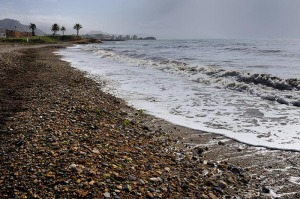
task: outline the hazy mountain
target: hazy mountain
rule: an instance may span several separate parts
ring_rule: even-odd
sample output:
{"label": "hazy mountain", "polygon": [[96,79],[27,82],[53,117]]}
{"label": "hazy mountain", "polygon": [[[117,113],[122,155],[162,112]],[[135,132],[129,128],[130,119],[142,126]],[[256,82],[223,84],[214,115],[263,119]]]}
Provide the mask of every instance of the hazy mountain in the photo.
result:
{"label": "hazy mountain", "polygon": [[108,35],[112,35],[112,34],[101,31],[93,30],[89,32],[86,34],[92,35],[101,34]]}
{"label": "hazy mountain", "polygon": [[[0,30],[7,30],[5,29],[12,30],[16,30],[22,32],[31,32],[31,29],[29,29],[29,23],[28,25],[24,25],[19,22],[19,21],[12,19],[2,19],[4,20],[0,20]],[[38,29],[38,25],[36,23],[37,29],[35,30],[35,34],[41,36],[46,34],[42,31],[43,30]]]}

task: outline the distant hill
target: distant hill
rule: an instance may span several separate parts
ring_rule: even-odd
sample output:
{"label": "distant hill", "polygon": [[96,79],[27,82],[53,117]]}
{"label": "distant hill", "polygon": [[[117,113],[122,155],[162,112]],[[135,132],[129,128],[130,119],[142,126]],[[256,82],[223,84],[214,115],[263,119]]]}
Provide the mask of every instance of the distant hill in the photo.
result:
{"label": "distant hill", "polygon": [[[4,20],[0,20],[0,30],[7,30],[5,29],[12,30],[16,30],[22,32],[31,32],[31,30],[29,28],[29,23],[28,25],[24,25],[19,22],[19,21],[12,19],[2,19]],[[37,28],[35,31],[35,34],[41,36],[45,35],[45,33],[41,30]],[[36,26],[38,27],[37,23]]]}
{"label": "distant hill", "polygon": [[89,32],[86,34],[91,35],[101,34],[108,35],[112,35],[112,34],[101,31],[100,31],[93,30]]}

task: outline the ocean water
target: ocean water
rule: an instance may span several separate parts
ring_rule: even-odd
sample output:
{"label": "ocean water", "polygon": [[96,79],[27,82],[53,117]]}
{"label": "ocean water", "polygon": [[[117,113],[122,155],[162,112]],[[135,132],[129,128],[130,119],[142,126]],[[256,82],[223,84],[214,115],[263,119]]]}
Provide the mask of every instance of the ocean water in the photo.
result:
{"label": "ocean water", "polygon": [[176,124],[227,136],[244,143],[271,148],[284,149],[300,151],[300,41],[296,40],[172,40],[166,41],[158,40],[156,41],[141,41],[107,42],[100,44],[79,45],[59,50],[58,54],[62,55],[64,60],[71,62],[72,66],[88,73],[89,77],[101,82],[105,82],[104,90],[127,101],[132,106],[138,109],[143,109],[151,114]]}

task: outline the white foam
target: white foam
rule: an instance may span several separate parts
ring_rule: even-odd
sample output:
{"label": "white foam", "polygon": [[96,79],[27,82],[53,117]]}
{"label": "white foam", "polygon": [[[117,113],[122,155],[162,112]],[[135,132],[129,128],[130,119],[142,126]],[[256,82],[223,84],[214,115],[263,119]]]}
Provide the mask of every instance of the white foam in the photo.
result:
{"label": "white foam", "polygon": [[214,85],[194,82],[179,73],[171,73],[160,70],[147,62],[138,65],[132,61],[122,61],[114,56],[103,56],[103,52],[99,57],[99,50],[94,50],[92,54],[86,49],[92,49],[91,46],[85,46],[83,51],[79,47],[69,48],[64,50],[60,50],[59,54],[63,55],[63,59],[71,62],[73,66],[81,70],[86,71],[93,76],[97,76],[110,81],[105,88],[106,91],[126,100],[132,106],[139,109],[144,109],[149,113],[173,123],[195,129],[221,134],[247,144],[272,148],[294,150],[300,151],[300,125],[299,121],[300,115],[299,107],[288,106],[269,101],[262,100],[258,97],[237,91],[216,88]]}
{"label": "white foam", "polygon": [[292,176],[289,178],[289,181],[295,184],[300,185],[300,177],[296,177]]}

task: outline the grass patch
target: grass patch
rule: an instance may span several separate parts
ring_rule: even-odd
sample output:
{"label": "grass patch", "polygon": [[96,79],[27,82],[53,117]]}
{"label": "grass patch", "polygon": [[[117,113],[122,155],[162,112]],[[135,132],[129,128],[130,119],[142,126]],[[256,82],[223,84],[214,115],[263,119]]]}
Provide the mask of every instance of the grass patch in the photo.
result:
{"label": "grass patch", "polygon": [[71,41],[76,41],[81,40],[81,36],[67,35],[65,36],[37,36],[29,37],[27,41],[27,37],[15,38],[4,38],[0,39],[0,42],[14,43],[27,44],[52,44]]}

